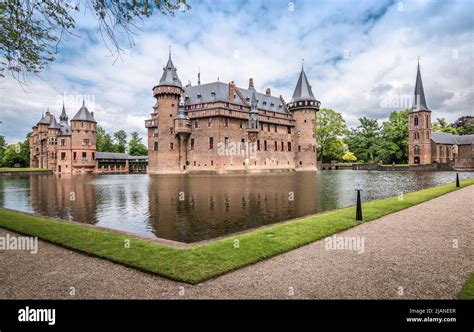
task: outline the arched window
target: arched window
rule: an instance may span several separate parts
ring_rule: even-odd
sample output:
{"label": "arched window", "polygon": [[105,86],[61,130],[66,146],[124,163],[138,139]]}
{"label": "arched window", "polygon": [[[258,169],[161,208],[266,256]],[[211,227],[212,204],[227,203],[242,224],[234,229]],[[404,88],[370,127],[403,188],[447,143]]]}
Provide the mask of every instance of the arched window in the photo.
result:
{"label": "arched window", "polygon": [[414,138],[415,140],[419,140],[419,133],[417,132],[414,133]]}
{"label": "arched window", "polygon": [[417,126],[419,125],[419,121],[418,116],[415,116],[414,119],[414,126],[418,127]]}
{"label": "arched window", "polygon": [[419,156],[420,154],[420,150],[419,146],[414,146],[414,154],[415,156]]}

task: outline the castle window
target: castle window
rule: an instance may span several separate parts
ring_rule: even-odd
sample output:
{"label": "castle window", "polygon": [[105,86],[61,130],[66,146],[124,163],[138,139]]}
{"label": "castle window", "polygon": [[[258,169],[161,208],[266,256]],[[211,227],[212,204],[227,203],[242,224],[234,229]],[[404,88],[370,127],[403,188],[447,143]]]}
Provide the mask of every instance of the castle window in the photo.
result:
{"label": "castle window", "polygon": [[65,146],[65,139],[61,139],[61,146]]}
{"label": "castle window", "polygon": [[213,160],[211,160],[211,166],[213,166]]}
{"label": "castle window", "polygon": [[61,152],[61,160],[65,161],[66,159],[66,153],[65,152]]}
{"label": "castle window", "polygon": [[302,146],[298,145],[298,152],[301,152],[301,147]]}
{"label": "castle window", "polygon": [[195,139],[193,138],[191,138],[191,150],[194,150],[195,144]]}
{"label": "castle window", "polygon": [[87,152],[82,152],[82,161],[86,161],[87,159]]}
{"label": "castle window", "polygon": [[291,142],[287,142],[288,149],[287,149],[290,153],[291,151],[291,147],[292,149],[291,144]]}
{"label": "castle window", "polygon": [[224,138],[224,143],[225,149],[228,149],[229,147],[229,138],[227,137]]}
{"label": "castle window", "polygon": [[170,118],[171,117],[174,115],[170,114]]}
{"label": "castle window", "polygon": [[257,150],[260,151],[260,140],[257,140]]}
{"label": "castle window", "polygon": [[224,118],[224,126],[227,127],[229,126],[228,118]]}
{"label": "castle window", "polygon": [[264,140],[264,150],[267,151],[267,142],[268,141]]}
{"label": "castle window", "polygon": [[194,127],[197,128],[199,127],[199,122],[200,121],[196,120],[194,122]]}
{"label": "castle window", "polygon": [[211,127],[212,125],[213,120],[210,116],[210,118],[208,118],[208,127]]}
{"label": "castle window", "polygon": [[85,146],[89,146],[90,144],[90,143],[89,139],[84,139],[82,145]]}
{"label": "castle window", "polygon": [[270,132],[271,131],[270,124],[267,124],[267,131]]}
{"label": "castle window", "polygon": [[158,151],[158,142],[154,142],[154,146],[153,150],[156,151]]}
{"label": "castle window", "polygon": [[260,123],[260,130],[263,131],[264,130],[263,127],[264,127],[263,123]]}
{"label": "castle window", "polygon": [[277,130],[277,125],[274,125],[274,131],[276,134]]}
{"label": "castle window", "polygon": [[417,127],[418,127],[419,123],[419,121],[418,116],[415,116],[414,119],[414,126]]}
{"label": "castle window", "polygon": [[291,134],[291,127],[287,127],[287,133],[290,134]]}
{"label": "castle window", "polygon": [[312,145],[312,148],[313,152],[316,152],[316,148],[315,145]]}
{"label": "castle window", "polygon": [[77,160],[77,152],[74,152],[73,155],[73,160]]}
{"label": "castle window", "polygon": [[214,147],[214,142],[213,137],[209,137],[209,149],[213,149]]}
{"label": "castle window", "polygon": [[427,130],[426,135],[426,139],[427,139],[431,138],[429,137],[429,133]]}
{"label": "castle window", "polygon": [[170,144],[170,149],[173,150],[174,149],[174,145],[172,141]]}
{"label": "castle window", "polygon": [[284,142],[281,142],[281,151],[284,151]]}
{"label": "castle window", "polygon": [[419,156],[420,154],[420,150],[419,146],[414,146],[414,154],[415,156]]}
{"label": "castle window", "polygon": [[276,151],[278,151],[278,144],[276,140],[274,143],[275,152]]}
{"label": "castle window", "polygon": [[92,160],[95,160],[95,152],[92,152]]}
{"label": "castle window", "polygon": [[173,127],[171,127],[169,128],[170,134],[173,134]]}
{"label": "castle window", "polygon": [[240,120],[239,125],[239,126],[242,130],[243,126],[243,122],[244,121]]}
{"label": "castle window", "polygon": [[241,149],[245,149],[245,139],[243,138],[241,138]]}

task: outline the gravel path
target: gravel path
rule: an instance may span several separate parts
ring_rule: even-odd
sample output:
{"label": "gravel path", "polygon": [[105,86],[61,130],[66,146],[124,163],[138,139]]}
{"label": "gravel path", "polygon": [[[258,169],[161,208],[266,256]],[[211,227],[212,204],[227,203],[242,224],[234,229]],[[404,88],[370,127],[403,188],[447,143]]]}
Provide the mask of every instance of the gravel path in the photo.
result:
{"label": "gravel path", "polygon": [[[325,241],[321,240],[306,246],[200,284],[195,286],[175,282],[103,260],[68,250],[40,241],[38,255],[17,251],[0,251],[0,298],[316,298],[428,298],[447,299],[456,297],[470,271],[474,270],[474,185],[343,232],[337,236],[364,239],[364,253],[348,250],[325,250]],[[14,233],[0,228],[0,236]],[[71,287],[75,289],[75,295],[70,295]]]}

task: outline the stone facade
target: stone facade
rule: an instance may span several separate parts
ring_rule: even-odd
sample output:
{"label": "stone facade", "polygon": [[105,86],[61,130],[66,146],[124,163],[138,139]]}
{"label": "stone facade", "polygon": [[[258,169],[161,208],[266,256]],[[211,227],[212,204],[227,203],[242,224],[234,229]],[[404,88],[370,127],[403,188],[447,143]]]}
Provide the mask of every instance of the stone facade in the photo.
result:
{"label": "stone facade", "polygon": [[69,174],[74,173],[91,173],[96,171],[96,122],[94,118],[93,112],[89,112],[84,103],[81,108],[76,114],[69,124],[64,105],[63,107],[59,124],[54,115],[48,111],[34,127],[29,143],[30,145],[30,167],[50,169],[55,173]]}
{"label": "stone facade", "polygon": [[466,135],[462,136],[432,131],[431,120],[431,112],[428,108],[426,103],[419,65],[418,66],[413,107],[408,116],[409,132],[409,164],[428,165],[433,163],[444,164],[449,164],[451,169],[466,170],[470,170],[474,169],[474,135]]}
{"label": "stone facade", "polygon": [[304,71],[302,69],[292,100],[287,105],[282,97],[272,96],[270,88],[263,94],[256,91],[251,78],[247,89],[239,88],[232,82],[227,83],[215,82],[204,84],[182,86],[170,56],[168,62],[163,69],[163,75],[158,85],[152,89],[156,102],[151,118],[145,122],[148,133],[148,145],[149,155],[148,172],[152,174],[180,174],[196,172],[224,173],[239,172],[286,171],[290,170],[317,171],[316,154],[316,113],[319,109],[319,104],[312,92]]}

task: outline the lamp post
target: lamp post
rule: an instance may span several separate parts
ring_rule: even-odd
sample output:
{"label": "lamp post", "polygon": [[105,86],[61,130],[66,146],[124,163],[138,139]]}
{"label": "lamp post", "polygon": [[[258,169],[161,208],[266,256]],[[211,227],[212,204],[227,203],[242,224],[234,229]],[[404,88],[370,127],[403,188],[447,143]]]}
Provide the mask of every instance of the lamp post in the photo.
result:
{"label": "lamp post", "polygon": [[456,187],[460,187],[459,174],[460,173],[456,173]]}
{"label": "lamp post", "polygon": [[362,221],[363,219],[362,213],[361,198],[361,194],[360,196],[361,189],[356,189],[357,195],[356,212],[356,220],[358,221]]}

